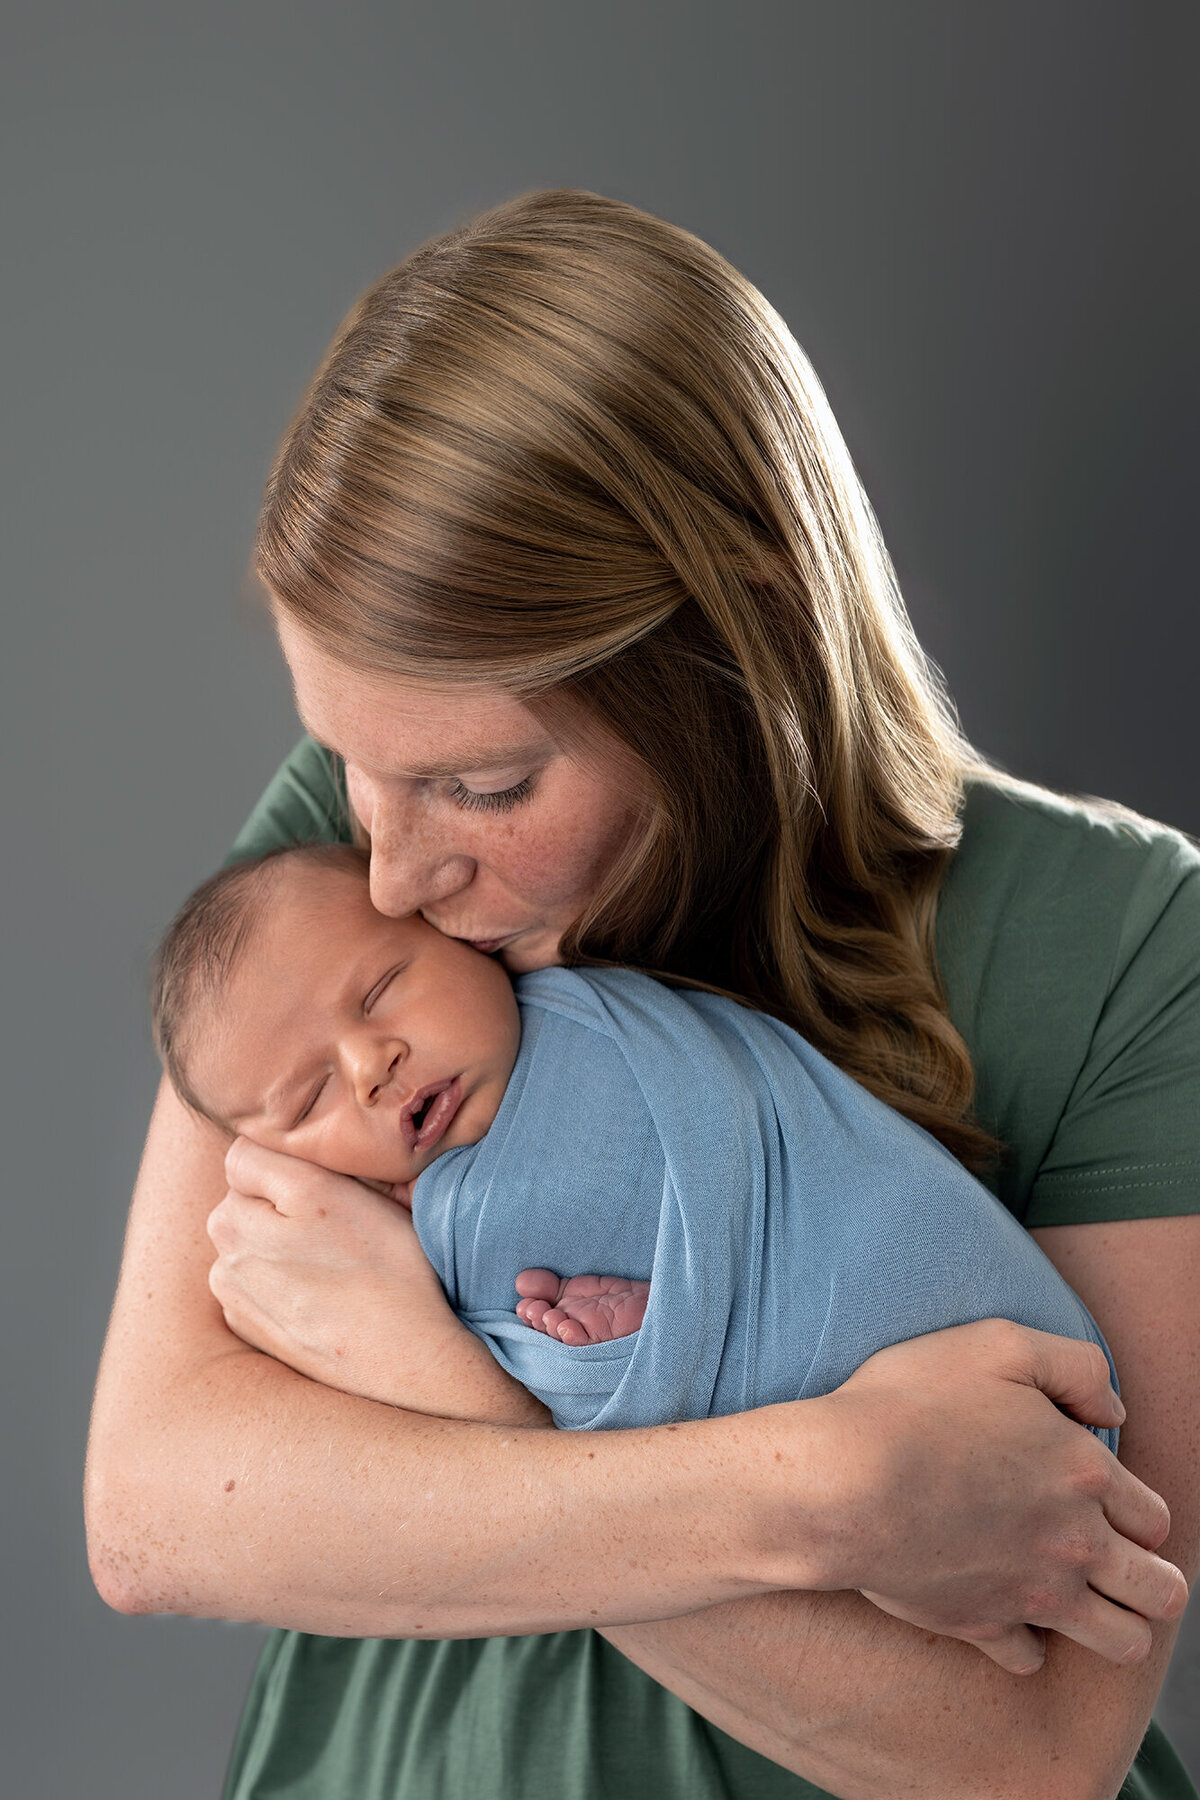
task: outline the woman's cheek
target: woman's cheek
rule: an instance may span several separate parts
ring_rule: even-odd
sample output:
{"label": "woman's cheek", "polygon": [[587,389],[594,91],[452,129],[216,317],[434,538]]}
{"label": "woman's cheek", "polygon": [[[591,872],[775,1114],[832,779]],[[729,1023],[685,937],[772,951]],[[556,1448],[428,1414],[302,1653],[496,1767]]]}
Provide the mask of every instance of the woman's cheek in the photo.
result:
{"label": "woman's cheek", "polygon": [[551,827],[539,829],[535,823],[523,831],[511,828],[489,847],[489,852],[480,852],[480,862],[487,861],[507,887],[534,903],[538,912],[560,901],[564,893],[570,891],[574,881],[573,861],[558,821],[553,821]]}
{"label": "woman's cheek", "polygon": [[573,900],[580,909],[594,897],[632,836],[639,828],[639,812],[636,807],[614,801],[611,795],[600,792],[573,814],[560,845],[560,867],[564,897]]}
{"label": "woman's cheek", "polygon": [[[516,824],[503,847],[503,864],[514,885],[538,899],[545,908],[571,905],[577,913],[591,900],[636,823],[639,809],[607,784],[573,773],[574,779],[553,784],[537,817],[533,808],[518,830]],[[500,866],[499,845],[494,866]]]}

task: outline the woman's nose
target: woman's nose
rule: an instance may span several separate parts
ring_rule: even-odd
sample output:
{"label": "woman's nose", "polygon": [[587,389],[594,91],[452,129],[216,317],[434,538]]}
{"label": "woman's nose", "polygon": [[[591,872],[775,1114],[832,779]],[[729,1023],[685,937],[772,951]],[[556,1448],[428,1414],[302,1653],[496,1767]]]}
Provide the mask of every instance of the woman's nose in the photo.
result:
{"label": "woman's nose", "polygon": [[367,780],[357,771],[347,770],[347,780],[354,809],[370,835],[370,894],[375,910],[392,917],[404,917],[456,893],[468,885],[475,873],[475,862],[438,831],[420,806]]}
{"label": "woman's nose", "polygon": [[406,917],[459,892],[469,884],[475,872],[475,862],[471,859],[457,855],[446,857],[436,863],[415,862],[410,852],[397,856],[372,837],[370,860],[370,897],[375,910],[390,917]]}
{"label": "woman's nose", "polygon": [[383,1040],[365,1038],[348,1046],[348,1060],[356,1098],[362,1106],[372,1106],[395,1079],[408,1051],[408,1045],[394,1037]]}

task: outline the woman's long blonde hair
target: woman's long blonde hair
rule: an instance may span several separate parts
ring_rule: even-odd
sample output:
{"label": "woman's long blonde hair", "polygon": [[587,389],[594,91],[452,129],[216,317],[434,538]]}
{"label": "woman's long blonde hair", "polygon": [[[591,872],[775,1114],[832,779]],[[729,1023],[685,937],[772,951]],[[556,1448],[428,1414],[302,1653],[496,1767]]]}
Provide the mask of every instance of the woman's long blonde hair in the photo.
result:
{"label": "woman's long blonde hair", "polygon": [[971,1119],[972,1072],[966,1047],[948,1017],[933,957],[933,921],[940,878],[958,838],[963,773],[980,767],[912,633],[880,533],[820,384],[784,323],[754,287],[700,240],[633,207],[581,191],[543,191],[516,198],[421,248],[373,285],[345,319],[277,454],[257,531],[255,565],[281,610],[327,653],[350,669],[424,680],[498,684],[558,723],[596,718],[639,759],[656,797],[649,825],[563,943],[565,961],[616,960],[727,988],[793,1024],[832,1060],[977,1167],[995,1147]]}

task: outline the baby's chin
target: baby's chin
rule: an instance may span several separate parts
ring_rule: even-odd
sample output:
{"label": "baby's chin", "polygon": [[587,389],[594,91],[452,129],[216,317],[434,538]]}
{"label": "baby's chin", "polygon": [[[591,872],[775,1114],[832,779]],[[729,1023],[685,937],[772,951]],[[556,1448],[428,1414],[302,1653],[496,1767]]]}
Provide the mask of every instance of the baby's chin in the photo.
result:
{"label": "baby's chin", "polygon": [[397,1169],[385,1174],[365,1174],[357,1169],[331,1169],[332,1173],[344,1174],[366,1186],[391,1198],[396,1197],[397,1190],[408,1190],[423,1171],[428,1168],[442,1156],[462,1142],[474,1142],[478,1139],[474,1135],[451,1143],[442,1139],[431,1153],[402,1169]]}

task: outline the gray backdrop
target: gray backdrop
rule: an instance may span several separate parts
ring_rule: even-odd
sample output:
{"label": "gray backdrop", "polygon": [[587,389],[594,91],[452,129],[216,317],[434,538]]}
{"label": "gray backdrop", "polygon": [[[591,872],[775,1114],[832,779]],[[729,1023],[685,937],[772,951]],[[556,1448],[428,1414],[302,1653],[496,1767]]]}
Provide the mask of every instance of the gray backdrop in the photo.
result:
{"label": "gray backdrop", "polygon": [[[1196,459],[1195,7],[1052,0],[1001,3],[576,0],[153,4],[7,0],[0,105],[5,184],[3,481],[8,762],[8,1150],[6,1382],[4,1769],[21,1799],[205,1800],[215,1795],[258,1636],[248,1628],[111,1615],[88,1585],[78,1493],[88,1402],[155,1073],[143,1018],[144,958],[183,892],[214,865],[295,731],[283,675],[243,577],[256,500],[274,442],[337,319],[366,282],[431,232],[520,189],[582,185],[632,200],[704,235],[758,282],[792,324],[825,382],[881,517],[916,619],[980,745],[1020,773],[1069,790],[1105,793],[1195,832],[1200,826],[1194,743],[1197,634],[1190,521]],[[1200,1656],[1194,1629],[1160,1708],[1200,1769],[1200,1737],[1184,1723]]]}

